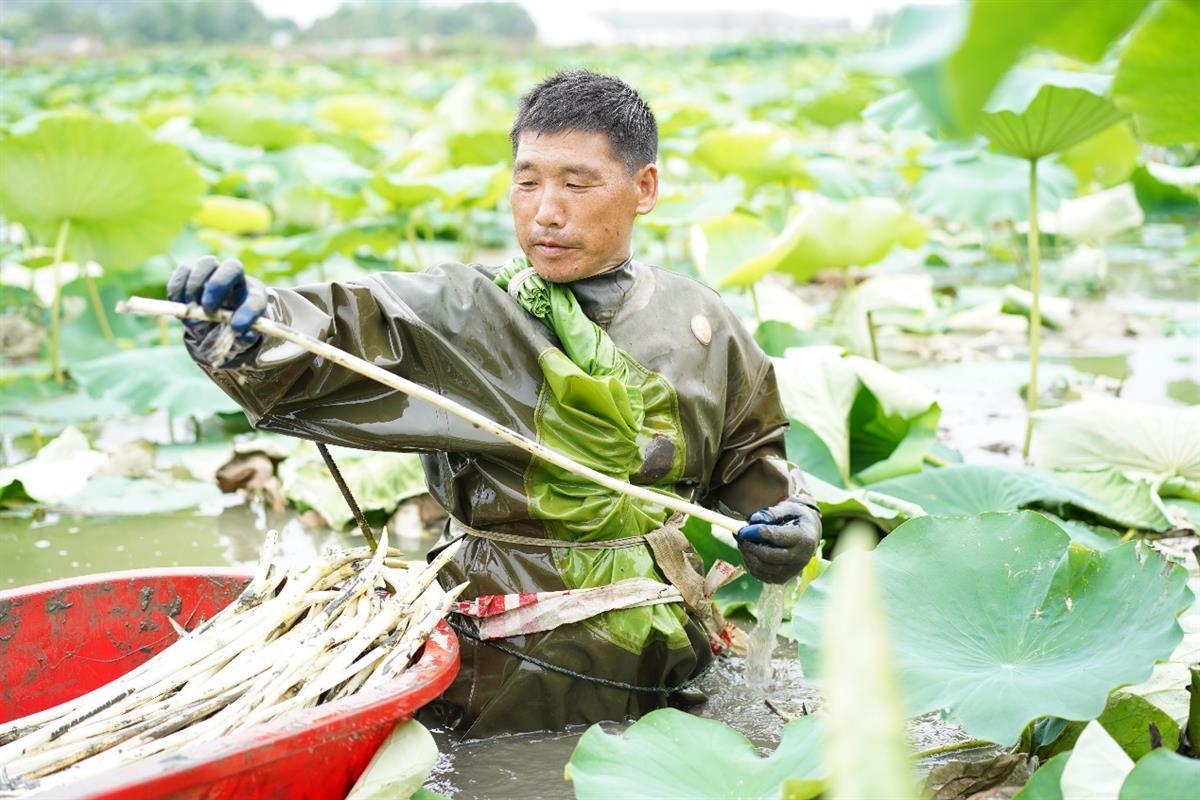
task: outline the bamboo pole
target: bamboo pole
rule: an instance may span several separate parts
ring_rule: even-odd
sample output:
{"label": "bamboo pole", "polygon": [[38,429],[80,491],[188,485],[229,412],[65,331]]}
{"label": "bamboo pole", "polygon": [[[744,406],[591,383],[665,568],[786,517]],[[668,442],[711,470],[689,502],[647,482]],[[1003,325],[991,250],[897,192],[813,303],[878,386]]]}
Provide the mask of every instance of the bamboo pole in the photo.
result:
{"label": "bamboo pole", "polygon": [[[713,535],[726,544],[737,547],[732,533],[744,526],[744,522],[649,488],[637,486],[597,471],[551,449],[419,384],[406,379],[322,341],[265,318],[259,318],[252,327],[261,334],[289,341],[312,353],[386,386],[425,401],[464,420],[477,428],[484,430],[532,455],[614,491],[707,521],[713,526]],[[232,313],[222,309],[209,316],[198,306],[141,297],[132,297],[117,306],[117,312],[156,316],[171,316],[183,319],[228,323]]]}

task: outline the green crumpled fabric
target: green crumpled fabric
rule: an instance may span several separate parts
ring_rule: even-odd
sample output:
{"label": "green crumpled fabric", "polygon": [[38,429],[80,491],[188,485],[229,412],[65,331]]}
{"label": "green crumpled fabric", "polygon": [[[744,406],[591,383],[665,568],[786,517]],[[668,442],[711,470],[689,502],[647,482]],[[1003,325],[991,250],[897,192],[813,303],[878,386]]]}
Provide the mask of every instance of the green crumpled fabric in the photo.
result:
{"label": "green crumpled fabric", "polygon": [[[669,492],[682,474],[686,452],[675,389],[663,376],[647,369],[614,344],[605,330],[586,317],[569,287],[549,282],[532,272],[528,259],[518,256],[503,267],[494,281],[513,296],[522,308],[545,323],[557,337],[562,348],[547,348],[538,358],[545,377],[536,412],[535,428],[539,442],[596,470],[627,481],[638,482],[646,446],[657,437],[670,440],[674,458],[668,470],[645,485]],[[669,514],[667,508],[616,493],[535,457],[523,478],[532,513],[545,522],[549,536],[570,541],[601,541],[648,533],[660,527]],[[665,582],[647,545],[617,549],[564,548],[555,550],[555,564],[568,588],[591,588],[638,576]],[[584,622],[599,635],[632,653],[640,653],[655,636],[663,636],[671,648],[690,646],[683,624],[687,618],[679,603],[610,611]]]}

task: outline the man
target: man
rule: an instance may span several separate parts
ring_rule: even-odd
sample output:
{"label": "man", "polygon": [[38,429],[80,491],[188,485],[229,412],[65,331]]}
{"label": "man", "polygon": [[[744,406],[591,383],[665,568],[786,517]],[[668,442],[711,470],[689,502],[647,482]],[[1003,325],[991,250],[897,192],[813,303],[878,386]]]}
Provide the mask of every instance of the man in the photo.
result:
{"label": "man", "polygon": [[745,566],[758,579],[779,584],[795,576],[812,557],[820,536],[820,517],[784,459],[785,418],[770,362],[714,291],[689,278],[635,261],[630,245],[633,220],[655,208],[658,188],[656,121],[642,98],[622,81],[584,70],[549,77],[524,97],[511,132],[515,160],[510,199],[518,242],[524,254],[499,270],[450,263],[417,273],[381,273],[353,282],[267,290],[235,261],[207,258],[174,273],[168,290],[172,299],[232,309],[239,352],[222,366],[205,363],[205,340],[218,334],[213,324],[193,323],[184,336],[191,352],[219,385],[243,406],[255,427],[352,447],[421,452],[430,492],[451,517],[450,535],[466,540],[445,572],[447,585],[469,580],[468,598],[568,590],[596,599],[609,587],[672,583],[687,601],[626,607],[615,601],[587,617],[483,642],[473,622],[459,617],[463,654],[461,674],[446,695],[460,728],[473,737],[621,718],[661,707],[712,659],[711,621],[684,562],[686,545],[663,509],[610,492],[542,462],[448,414],[279,341],[264,341],[249,327],[261,313],[430,387],[596,469],[750,519],[737,537]]}

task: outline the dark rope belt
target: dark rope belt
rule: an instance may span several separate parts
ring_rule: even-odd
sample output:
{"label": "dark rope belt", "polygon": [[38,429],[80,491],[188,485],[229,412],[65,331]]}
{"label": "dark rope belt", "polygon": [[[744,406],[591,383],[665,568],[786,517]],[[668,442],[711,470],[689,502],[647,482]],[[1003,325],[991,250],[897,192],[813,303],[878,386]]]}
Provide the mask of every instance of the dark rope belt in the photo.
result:
{"label": "dark rope belt", "polygon": [[716,661],[715,657],[698,672],[675,687],[665,687],[643,686],[608,679],[575,671],[518,651],[503,645],[494,640],[483,639],[447,617],[445,621],[451,628],[464,637],[551,672],[614,689],[646,693],[670,694],[688,689],[706,675]]}

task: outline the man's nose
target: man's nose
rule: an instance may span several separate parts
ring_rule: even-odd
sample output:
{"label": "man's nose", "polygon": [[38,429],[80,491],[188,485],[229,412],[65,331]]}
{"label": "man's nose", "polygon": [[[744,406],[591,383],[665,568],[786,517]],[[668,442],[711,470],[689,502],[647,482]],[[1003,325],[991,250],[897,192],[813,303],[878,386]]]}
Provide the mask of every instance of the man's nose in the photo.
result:
{"label": "man's nose", "polygon": [[534,222],[537,226],[547,228],[561,228],[565,223],[565,210],[559,193],[552,189],[548,188],[541,193]]}

